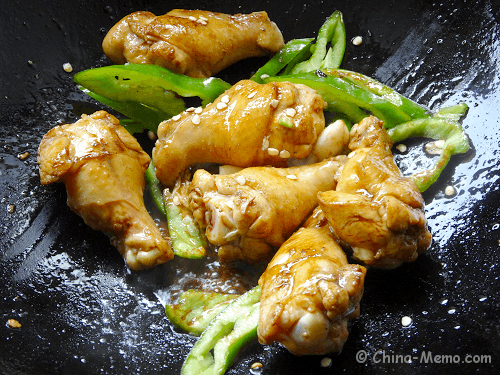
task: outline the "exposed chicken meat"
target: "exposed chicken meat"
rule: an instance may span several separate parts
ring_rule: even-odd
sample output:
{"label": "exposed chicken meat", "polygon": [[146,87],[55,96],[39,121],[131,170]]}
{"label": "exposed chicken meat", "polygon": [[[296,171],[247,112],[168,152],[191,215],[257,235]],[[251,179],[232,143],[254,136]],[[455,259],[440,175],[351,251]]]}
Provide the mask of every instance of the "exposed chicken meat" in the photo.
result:
{"label": "exposed chicken meat", "polygon": [[317,206],[317,192],[335,188],[336,183],[335,174],[345,158],[331,159],[316,164],[289,168],[260,167],[246,168],[236,173],[228,175],[213,175],[201,169],[194,174],[193,179],[180,201],[186,201],[200,227],[205,228],[208,240],[212,243],[221,246],[218,251],[220,258],[227,261],[241,259],[250,263],[269,259],[272,247],[279,247]]}
{"label": "exposed chicken meat", "polygon": [[348,157],[347,163],[343,167],[336,190],[317,194],[320,206],[327,218],[334,233],[339,239],[352,248],[354,257],[367,265],[386,268],[396,267],[403,262],[415,260],[420,252],[424,251],[430,246],[431,238],[424,212],[424,200],[415,183],[409,178],[402,176],[393,159],[391,151],[392,142],[381,121],[372,116],[365,119],[351,129],[349,148],[353,151]]}
{"label": "exposed chicken meat", "polygon": [[[208,162],[245,167],[268,165],[286,167],[287,159],[291,157],[300,159],[308,156],[319,135],[324,130],[323,100],[317,92],[304,85],[297,85],[286,82],[275,82],[267,84],[259,84],[249,80],[242,80],[202,110],[184,111],[179,118],[173,118],[161,123],[158,129],[158,139],[153,151],[153,158],[159,180],[167,186],[171,187],[181,172],[195,163]],[[293,124],[291,128],[279,124],[282,118],[288,118]]]}
{"label": "exposed chicken meat", "polygon": [[143,200],[144,180],[144,173],[151,159],[141,148],[137,141],[119,123],[118,119],[104,111],[99,111],[89,116],[85,115],[76,123],[53,127],[44,137],[39,147],[38,160],[42,185],[57,182],[64,182],[67,192],[67,200],[69,207],[83,218],[88,225],[95,229],[104,231],[110,235],[112,244],[121,252],[130,268],[137,270],[154,266],[170,260],[173,256],[169,241],[163,238],[155,223],[145,208]]}
{"label": "exposed chicken meat", "polygon": [[118,64],[131,63],[142,63],[159,65],[181,74],[185,74],[192,77],[209,77],[235,62],[250,57],[261,56],[277,52],[284,44],[283,36],[275,23],[271,22],[266,12],[256,12],[249,14],[229,15],[207,11],[175,9],[162,16],[155,16],[152,12],[140,11],[130,14],[113,26],[104,39],[102,46],[105,53],[111,61]]}
{"label": "exposed chicken meat", "polygon": [[362,266],[348,263],[342,248],[337,244],[327,225],[301,228],[282,245],[259,280],[259,284],[262,288],[258,335],[259,341],[263,344],[269,344],[273,342],[280,342],[292,353],[302,355],[310,354],[317,355],[341,350],[348,336],[347,321],[359,315],[359,303],[363,294],[364,278],[367,270]]}

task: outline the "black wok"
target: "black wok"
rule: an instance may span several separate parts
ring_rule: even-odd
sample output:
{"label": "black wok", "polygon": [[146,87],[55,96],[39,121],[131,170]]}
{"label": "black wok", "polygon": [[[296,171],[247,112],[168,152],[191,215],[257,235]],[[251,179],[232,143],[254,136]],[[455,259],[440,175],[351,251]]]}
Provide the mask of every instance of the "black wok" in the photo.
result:
{"label": "black wok", "polygon": [[[266,10],[283,32],[285,39],[313,36],[325,18],[337,8],[344,13],[349,38],[360,35],[365,39],[359,47],[349,43],[343,67],[370,75],[420,103],[434,109],[464,101],[471,107],[463,124],[474,147],[465,155],[454,157],[436,185],[425,193],[427,215],[434,238],[432,248],[415,262],[391,271],[368,271],[360,318],[353,321],[343,353],[331,355],[332,365],[324,369],[320,363],[324,356],[295,357],[277,345],[265,347],[255,342],[246,348],[227,374],[248,374],[252,362],[262,362],[261,374],[402,373],[494,373],[500,362],[500,278],[500,193],[499,189],[500,47],[499,1],[355,1],[176,1],[21,1],[4,2],[0,15],[0,294],[0,372],[6,374],[120,374],[179,373],[180,365],[196,339],[173,328],[164,315],[162,301],[174,284],[179,286],[179,277],[191,269],[203,273],[201,265],[179,261],[141,273],[130,272],[104,235],[90,229],[66,207],[64,186],[40,186],[36,158],[37,147],[44,133],[60,122],[75,122],[79,113],[100,108],[76,89],[71,75],[84,69],[109,64],[99,46],[107,30],[124,15],[136,10],[148,10],[160,15],[174,8],[197,8],[232,13]],[[410,153],[395,156],[403,172],[429,165],[421,155],[422,142],[410,142]],[[266,59],[251,59],[217,75],[233,83],[250,75]],[[447,185],[453,185],[457,193],[451,197],[443,194]],[[17,319],[23,327],[9,328],[8,319]],[[74,73],[64,72],[63,63],[71,62]],[[407,315],[413,321],[405,328],[400,320]]]}

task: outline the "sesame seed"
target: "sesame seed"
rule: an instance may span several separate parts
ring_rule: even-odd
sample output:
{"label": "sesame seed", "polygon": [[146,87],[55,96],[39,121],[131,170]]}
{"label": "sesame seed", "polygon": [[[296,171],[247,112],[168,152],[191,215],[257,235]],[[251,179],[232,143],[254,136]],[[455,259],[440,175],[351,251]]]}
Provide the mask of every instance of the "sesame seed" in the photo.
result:
{"label": "sesame seed", "polygon": [[438,140],[434,142],[436,146],[436,147],[443,148],[445,143],[445,140],[441,139],[439,140]]}
{"label": "sesame seed", "polygon": [[280,157],[283,158],[289,158],[290,156],[290,152],[286,150],[282,150],[279,154]]}
{"label": "sesame seed", "polygon": [[259,77],[263,80],[270,77],[269,76],[268,74],[267,74],[263,74]]}
{"label": "sesame seed", "polygon": [[217,108],[217,109],[221,110],[227,108],[227,104],[223,102],[219,102],[219,104],[218,102],[216,106]]}
{"label": "sesame seed", "polygon": [[224,95],[221,99],[221,102],[228,104],[230,99],[228,95]]}
{"label": "sesame seed", "polygon": [[268,148],[267,150],[269,155],[274,156],[276,156],[280,154],[279,150],[275,148]]}
{"label": "sesame seed", "polygon": [[192,21],[196,21],[197,20],[196,17],[192,16],[189,16],[188,19]]}
{"label": "sesame seed", "polygon": [[293,108],[288,108],[285,110],[285,114],[290,117],[294,117],[296,115],[297,111]]}
{"label": "sesame seed", "polygon": [[179,114],[172,117],[173,122],[174,121],[178,121],[181,117],[181,115]]}
{"label": "sesame seed", "polygon": [[156,134],[154,132],[150,131],[148,131],[148,138],[151,140],[156,140]]}
{"label": "sesame seed", "polygon": [[249,99],[253,98],[258,93],[255,91],[251,93],[246,97]]}
{"label": "sesame seed", "polygon": [[403,153],[407,151],[407,146],[403,144],[399,144],[395,147],[402,153]]}
{"label": "sesame seed", "polygon": [[197,107],[194,111],[194,113],[199,114],[203,111],[202,107]]}
{"label": "sesame seed", "polygon": [[241,175],[240,175],[236,177],[236,182],[240,185],[245,185],[246,181],[245,177]]}
{"label": "sesame seed", "polygon": [[251,365],[251,369],[255,369],[262,368],[263,366],[263,364],[259,362],[256,362]]}
{"label": "sesame seed", "polygon": [[438,155],[442,153],[442,150],[444,146],[445,142],[444,140],[438,140],[436,141],[432,141],[427,143],[424,148],[425,148],[426,153],[433,155]]}
{"label": "sesame seed", "polygon": [[207,25],[207,22],[206,21],[201,19],[197,19],[196,22],[203,25]]}
{"label": "sesame seed", "polygon": [[14,328],[20,328],[22,325],[15,319],[8,319],[8,323],[9,327]]}
{"label": "sesame seed", "polygon": [[455,193],[455,189],[454,187],[450,185],[445,188],[445,195],[450,196],[454,195]]}
{"label": "sesame seed", "polygon": [[327,357],[326,357],[321,360],[321,366],[324,368],[330,367],[332,363],[332,359]]}
{"label": "sesame seed", "polygon": [[208,21],[209,19],[203,16],[199,16],[199,20],[200,19],[204,21]]}
{"label": "sesame seed", "polygon": [[197,125],[200,124],[201,120],[200,116],[196,114],[196,115],[193,116],[192,120],[193,124]]}
{"label": "sesame seed", "polygon": [[72,65],[68,62],[69,63],[64,63],[63,66],[63,70],[68,73],[73,71],[73,69]]}
{"label": "sesame seed", "polygon": [[412,319],[408,316],[404,316],[401,320],[402,325],[405,327],[407,327],[411,325],[412,323]]}
{"label": "sesame seed", "polygon": [[172,201],[175,206],[179,206],[180,204],[180,200],[178,196],[174,196],[172,200]]}
{"label": "sesame seed", "polygon": [[191,108],[186,109],[186,112],[192,112],[196,109],[193,107],[189,107]]}
{"label": "sesame seed", "polygon": [[18,159],[23,160],[27,158],[30,154],[29,152],[25,152],[17,155]]}
{"label": "sesame seed", "polygon": [[263,140],[262,145],[262,149],[265,150],[269,147],[269,138],[267,137],[266,136]]}
{"label": "sesame seed", "polygon": [[290,174],[291,175],[287,175],[286,178],[292,180],[296,180],[298,179],[296,175]]}
{"label": "sesame seed", "polygon": [[363,38],[361,36],[357,36],[352,39],[352,44],[357,46],[361,44],[363,42]]}
{"label": "sesame seed", "polygon": [[270,105],[274,108],[276,108],[279,104],[279,100],[275,99],[272,99],[270,103]]}

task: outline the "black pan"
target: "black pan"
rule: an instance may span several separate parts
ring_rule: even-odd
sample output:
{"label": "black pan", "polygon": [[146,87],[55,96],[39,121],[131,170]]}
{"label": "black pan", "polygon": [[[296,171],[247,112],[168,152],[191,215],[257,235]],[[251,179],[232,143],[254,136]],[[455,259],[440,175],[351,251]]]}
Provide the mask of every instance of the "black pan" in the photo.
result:
{"label": "black pan", "polygon": [[[40,186],[36,158],[37,146],[44,133],[60,122],[74,122],[80,113],[100,108],[80,93],[71,80],[74,72],[108,63],[99,45],[108,29],[123,16],[135,10],[149,10],[160,15],[174,8],[197,8],[232,13],[266,10],[283,32],[285,39],[313,36],[326,17],[336,9],[343,11],[349,38],[360,35],[364,38],[360,47],[349,44],[343,67],[370,75],[431,109],[464,101],[471,107],[464,124],[473,146],[468,154],[454,158],[436,185],[424,194],[429,222],[434,238],[432,248],[415,262],[391,271],[372,271],[368,273],[360,317],[351,324],[349,338],[341,354],[331,355],[331,367],[320,367],[323,356],[295,357],[277,345],[265,347],[255,343],[247,347],[227,374],[248,374],[253,361],[264,364],[261,374],[402,373],[494,373],[500,362],[499,286],[500,264],[499,120],[500,116],[500,30],[498,1],[355,1],[196,1],[23,1],[3,3],[0,18],[0,193],[0,275],[1,285],[0,372],[6,374],[122,374],[179,373],[180,365],[196,339],[173,328],[164,315],[162,302],[182,288],[199,285],[191,277],[179,278],[191,270],[212,283],[212,271],[226,274],[224,280],[236,289],[249,286],[227,275],[249,271],[213,264],[207,273],[203,263],[178,261],[141,273],[130,272],[104,235],[90,229],[66,207],[64,186]],[[229,68],[218,76],[233,83],[248,76],[266,59],[253,59]],[[395,156],[405,173],[428,164],[420,155],[423,143],[413,142],[409,154]],[[23,327],[9,328],[7,319],[17,319]],[[455,186],[456,194],[448,197],[444,192],[447,185]],[[400,321],[407,315],[413,322],[405,328]],[[64,72],[63,63],[71,62],[73,73]]]}

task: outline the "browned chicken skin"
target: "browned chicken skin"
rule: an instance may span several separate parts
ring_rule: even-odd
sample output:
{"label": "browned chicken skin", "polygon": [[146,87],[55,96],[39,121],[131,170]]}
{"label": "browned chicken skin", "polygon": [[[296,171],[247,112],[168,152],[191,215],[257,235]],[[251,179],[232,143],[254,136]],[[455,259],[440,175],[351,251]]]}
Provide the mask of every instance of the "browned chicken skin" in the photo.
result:
{"label": "browned chicken skin", "polygon": [[261,56],[277,52],[284,44],[283,36],[274,22],[271,22],[266,12],[230,15],[206,11],[175,9],[162,16],[156,16],[151,12],[139,11],[126,16],[109,31],[102,44],[105,53],[111,61],[118,64],[131,63],[142,63],[159,65],[178,73],[194,77],[209,77],[235,62],[250,57]]}
{"label": "browned chicken skin", "polygon": [[221,259],[227,261],[241,259],[250,263],[269,259],[272,247],[279,247],[317,206],[317,192],[332,189],[336,186],[335,174],[343,161],[343,157],[329,159],[316,164],[289,168],[260,167],[246,168],[236,173],[228,175],[213,175],[204,170],[197,170],[191,182],[179,198],[180,202],[185,202],[202,228],[206,228],[207,237],[210,242],[220,246],[218,252]]}
{"label": "browned chicken skin", "polygon": [[145,183],[144,174],[150,162],[150,158],[141,148],[137,141],[119,123],[118,119],[104,111],[99,111],[89,116],[85,115],[76,123],[57,126],[49,131],[44,137],[39,147],[38,159],[41,183],[64,182],[67,192],[67,199],[69,207],[83,218],[88,225],[95,229],[104,231],[110,235],[112,244],[118,249],[132,269],[139,270],[163,263],[171,259],[173,255],[169,241],[163,238],[155,223],[144,206],[143,193]]}
{"label": "browned chicken skin", "polygon": [[424,200],[415,183],[409,178],[402,176],[393,159],[391,151],[392,142],[381,121],[371,115],[352,128],[349,147],[352,151],[341,172],[336,190],[317,194],[320,206],[329,222],[334,234],[345,244],[352,248],[354,257],[369,266],[388,268],[396,267],[403,262],[415,260],[420,252],[424,251],[431,245],[431,238],[424,212]]}
{"label": "browned chicken skin", "polygon": [[[182,112],[180,117],[167,120],[160,124],[158,130],[158,140],[153,150],[153,160],[157,170],[157,175],[161,182],[167,186],[172,187],[177,177],[187,168],[196,163],[208,162],[245,167],[269,165],[282,167],[286,166],[288,158],[302,159],[307,157],[325,125],[323,111],[324,101],[315,91],[304,85],[296,85],[286,82],[275,82],[267,84],[259,84],[249,80],[244,80],[239,82],[205,108]],[[282,117],[288,117],[293,124],[292,129],[279,124]]]}
{"label": "browned chicken skin", "polygon": [[300,355],[318,355],[341,350],[348,336],[347,321],[359,315],[359,303],[363,294],[366,269],[359,265],[349,264],[342,249],[336,242],[327,225],[301,228],[282,245],[259,280],[259,284],[262,288],[258,334],[259,341],[263,344],[269,344],[273,342],[280,342],[292,353]]}

